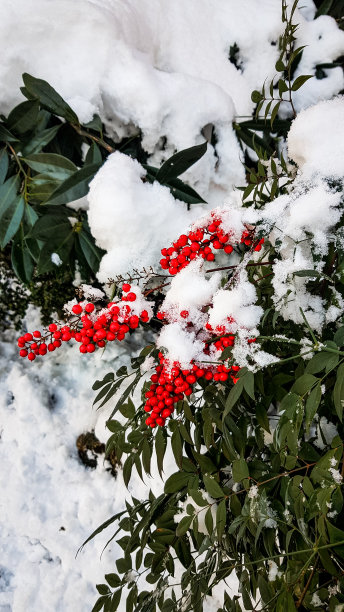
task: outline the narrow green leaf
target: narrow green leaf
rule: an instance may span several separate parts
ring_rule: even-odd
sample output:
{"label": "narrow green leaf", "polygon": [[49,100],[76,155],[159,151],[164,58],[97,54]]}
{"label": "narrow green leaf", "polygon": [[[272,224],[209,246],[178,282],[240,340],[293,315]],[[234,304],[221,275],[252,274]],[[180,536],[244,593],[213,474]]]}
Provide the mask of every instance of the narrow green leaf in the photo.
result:
{"label": "narrow green leaf", "polygon": [[233,478],[235,482],[240,482],[245,479],[249,477],[249,471],[247,463],[244,458],[239,458],[241,459],[234,460],[232,466],[232,472]]}
{"label": "narrow green leaf", "polygon": [[186,487],[190,478],[190,474],[183,472],[178,472],[171,475],[166,481],[164,489],[165,493],[175,493]]}
{"label": "narrow green leaf", "polygon": [[344,364],[342,364],[338,367],[336,381],[334,388],[333,395],[335,407],[338,417],[341,422],[343,417],[344,395]]}
{"label": "narrow green leaf", "polygon": [[0,142],[17,142],[18,140],[10,131],[5,128],[3,124],[0,124]]}
{"label": "narrow green leaf", "polygon": [[215,479],[210,476],[206,475],[203,475],[203,479],[205,487],[210,496],[216,499],[216,498],[223,497],[224,493],[220,486],[216,481]]}
{"label": "narrow green leaf", "polygon": [[79,123],[77,115],[49,83],[44,80],[36,78],[25,72],[22,76],[27,94],[32,98],[37,98],[44,107],[52,113],[64,118],[72,123],[77,124]]}
{"label": "narrow green leaf", "polygon": [[224,499],[218,504],[216,514],[216,525],[218,537],[219,540],[221,540],[224,532],[224,530],[226,523],[226,500]]}
{"label": "narrow green leaf", "polygon": [[67,158],[54,153],[37,153],[39,154],[34,154],[24,157],[23,160],[29,167],[39,173],[43,173],[48,176],[63,180],[70,176],[78,170],[74,163]]}
{"label": "narrow green leaf", "polygon": [[313,78],[313,75],[301,75],[295,79],[292,85],[292,91],[297,91],[305,82],[311,78]]}
{"label": "narrow green leaf", "polygon": [[8,116],[7,121],[8,128],[15,133],[20,135],[25,133],[34,129],[37,123],[38,116],[39,110],[39,102],[36,100],[30,100],[22,103],[17,106],[12,110]]}
{"label": "narrow green leaf", "polygon": [[[10,241],[16,233],[18,229],[22,219],[24,211],[24,199],[21,195],[17,195],[15,199],[11,203],[0,217],[0,245],[3,249]],[[0,205],[1,208],[1,202]]]}
{"label": "narrow green leaf", "polygon": [[88,193],[89,184],[99,169],[100,165],[98,164],[91,164],[93,165],[85,166],[77,171],[66,179],[51,195],[43,204],[55,205],[54,206],[68,203],[75,200],[79,199]]}
{"label": "narrow green leaf", "polygon": [[7,173],[9,164],[9,159],[6,150],[5,146],[4,148],[0,149],[0,184],[1,186],[4,182],[6,178]]}
{"label": "narrow green leaf", "polygon": [[156,180],[163,184],[171,180],[176,178],[197,162],[206,152],[207,148],[207,142],[200,144],[181,151],[177,153],[163,163],[156,176]]}
{"label": "narrow green leaf", "polygon": [[232,409],[236,403],[239,399],[243,391],[244,387],[243,378],[239,378],[237,382],[232,388],[227,398],[224,412],[223,417],[224,418]]}
{"label": "narrow green leaf", "polygon": [[178,524],[177,528],[176,529],[176,534],[177,536],[181,536],[185,534],[188,530],[190,527],[193,520],[193,516],[184,516]]}

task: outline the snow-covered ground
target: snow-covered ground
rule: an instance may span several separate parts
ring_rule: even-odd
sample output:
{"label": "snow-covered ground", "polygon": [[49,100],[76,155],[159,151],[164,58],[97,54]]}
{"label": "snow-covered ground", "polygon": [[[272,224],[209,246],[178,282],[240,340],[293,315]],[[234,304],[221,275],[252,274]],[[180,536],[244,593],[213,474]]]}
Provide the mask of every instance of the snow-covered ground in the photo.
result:
{"label": "snow-covered ground", "polygon": [[[152,163],[158,164],[176,150],[204,141],[201,131],[209,122],[215,126],[218,143],[185,176],[212,205],[221,204],[244,179],[241,152],[230,122],[252,114],[251,89],[260,89],[265,78],[272,79],[278,52],[276,42],[283,29],[280,18],[280,0],[157,0],[16,0],[2,0],[0,10],[0,112],[6,113],[20,98],[21,73],[25,71],[49,81],[68,101],[85,122],[97,111],[115,137],[129,134],[134,125],[140,127]],[[114,568],[116,545],[112,543],[99,558],[110,531],[94,540],[75,558],[77,549],[97,526],[123,507],[126,492],[120,469],[115,480],[101,456],[95,470],[86,468],[79,459],[76,446],[77,436],[94,428],[99,440],[106,441],[105,421],[109,408],[99,413],[92,407],[92,382],[129,361],[129,352],[138,346],[125,344],[82,358],[75,347],[38,359],[32,364],[18,358],[14,337],[8,332],[0,344],[0,612],[90,612],[96,597],[95,584]],[[170,207],[178,206],[164,186],[142,184],[137,163],[116,153],[92,184],[90,202],[90,223],[93,233],[108,251],[102,263],[103,279],[117,266],[116,273],[133,264],[132,254],[148,265],[156,260],[154,234],[167,241],[195,217],[183,212],[171,223]],[[297,74],[312,74],[317,63],[329,63],[344,53],[344,35],[331,17],[314,18],[315,8],[312,0],[303,1],[298,17],[298,44],[307,45]],[[336,94],[344,87],[343,71],[339,67],[327,71],[327,79],[311,79],[294,95],[297,111]],[[157,493],[163,485],[157,473],[144,485],[135,473],[129,489],[143,499],[149,486]],[[298,165],[305,151],[298,141],[309,137],[295,128],[290,145]],[[229,49],[236,43],[240,50],[238,67],[228,61]],[[204,607],[207,612],[215,611],[222,603],[214,598]],[[39,314],[30,312],[27,326],[34,330],[33,321]],[[166,475],[175,468],[172,460],[166,459]],[[150,234],[145,230],[151,217],[155,221]],[[160,145],[162,137],[167,138],[164,152]]]}

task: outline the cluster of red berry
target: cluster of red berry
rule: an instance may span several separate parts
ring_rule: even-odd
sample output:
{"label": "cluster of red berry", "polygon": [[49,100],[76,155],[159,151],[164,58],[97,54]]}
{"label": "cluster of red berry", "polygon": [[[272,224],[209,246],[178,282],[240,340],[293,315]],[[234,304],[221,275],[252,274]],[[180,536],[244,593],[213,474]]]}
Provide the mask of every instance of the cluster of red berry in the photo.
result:
{"label": "cluster of red berry", "polygon": [[123,295],[121,301],[108,303],[107,308],[100,310],[97,315],[96,306],[92,302],[75,304],[72,308],[69,325],[62,325],[51,322],[45,335],[37,330],[32,333],[26,333],[18,339],[19,353],[21,357],[27,357],[31,362],[39,355],[45,355],[48,351],[52,352],[63,344],[61,342],[67,342],[73,339],[80,344],[79,349],[81,353],[93,353],[97,347],[104,348],[107,342],[122,341],[130,330],[136,329],[140,322],[148,322],[150,317],[147,310],[142,310],[139,315],[133,313],[133,309],[127,302],[136,302],[137,296],[129,284],[124,283],[122,287]]}
{"label": "cluster of red berry", "polygon": [[[171,275],[175,275],[197,257],[201,257],[207,261],[214,261],[215,257],[213,250],[223,250],[227,254],[231,254],[233,250],[233,241],[232,236],[221,227],[222,221],[217,213],[211,213],[211,220],[207,221],[203,228],[192,230],[186,234],[182,234],[172,246],[161,250],[163,257],[160,261],[160,264],[163,269],[168,270]],[[254,241],[254,230],[247,230],[242,233],[240,242],[251,247],[256,251],[260,251],[263,243],[264,239]]]}
{"label": "cluster of red berry", "polygon": [[144,408],[146,412],[150,413],[146,420],[146,424],[152,428],[165,425],[166,419],[170,417],[174,410],[174,405],[183,398],[191,395],[194,387],[198,379],[203,378],[208,381],[226,382],[230,376],[234,383],[238,381],[237,374],[240,368],[234,365],[228,367],[221,365],[206,367],[199,366],[195,364],[191,364],[189,369],[182,369],[178,362],[170,364],[169,360],[165,358],[163,354],[159,352],[159,364],[155,368],[155,372],[151,377],[151,384],[149,390],[145,392],[146,402]]}

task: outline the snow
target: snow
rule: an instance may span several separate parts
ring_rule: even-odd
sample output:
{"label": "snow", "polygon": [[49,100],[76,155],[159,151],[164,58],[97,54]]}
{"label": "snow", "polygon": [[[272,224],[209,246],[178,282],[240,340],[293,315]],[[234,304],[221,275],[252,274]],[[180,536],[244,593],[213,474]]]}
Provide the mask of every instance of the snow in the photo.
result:
{"label": "snow", "polygon": [[204,316],[200,310],[211,303],[214,294],[220,286],[221,276],[219,272],[212,273],[210,278],[206,278],[203,261],[204,260],[196,259],[178,273],[172,280],[163,303],[160,310],[164,312],[169,319],[177,319],[181,311],[185,310],[189,312],[189,317],[194,323]]}
{"label": "snow", "polygon": [[164,326],[157,340],[157,346],[166,349],[168,358],[171,362],[178,361],[182,367],[187,368],[193,360],[198,360],[202,361],[202,358],[204,345],[202,341],[196,339],[196,334],[192,331],[187,331],[182,324],[175,322]]}
{"label": "snow", "polygon": [[51,256],[51,260],[56,266],[60,266],[62,264],[62,260],[61,259],[57,253],[52,253]]}
{"label": "snow", "polygon": [[[310,179],[317,175],[342,179],[344,172],[344,96],[339,96],[331,100],[323,101],[300,112],[293,122],[288,135],[288,156],[296,162],[302,174],[304,180]],[[340,33],[344,36],[344,32]]]}
{"label": "snow", "polygon": [[91,231],[99,246],[107,251],[101,262],[98,277],[100,281],[105,283],[116,275],[125,274],[134,268],[141,269],[155,264],[159,261],[161,248],[170,244],[199,213],[200,206],[195,204],[189,214],[185,204],[174,199],[168,188],[156,183],[141,182],[146,172],[138,162],[123,154],[116,152],[110,156],[90,184],[88,217]]}
{"label": "snow", "polygon": [[[245,269],[241,269],[238,274],[238,278],[234,281],[233,286],[228,289],[219,289],[215,294],[213,298],[213,304],[210,309],[209,320],[210,325],[214,328],[218,326],[224,325],[229,332],[236,333],[240,328],[244,328],[250,331],[254,330],[258,325],[263,312],[261,307],[255,305],[257,298],[256,291],[252,283],[248,281],[247,273]],[[230,316],[230,321],[227,320]]]}

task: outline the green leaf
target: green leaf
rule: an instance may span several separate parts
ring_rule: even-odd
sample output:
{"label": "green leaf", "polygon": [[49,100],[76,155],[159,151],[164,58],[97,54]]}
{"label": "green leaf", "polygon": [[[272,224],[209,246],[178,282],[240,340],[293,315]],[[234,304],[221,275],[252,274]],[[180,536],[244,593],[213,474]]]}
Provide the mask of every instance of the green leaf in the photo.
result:
{"label": "green leaf", "polygon": [[240,482],[245,479],[249,477],[249,471],[247,463],[244,458],[239,458],[241,459],[234,460],[232,466],[232,475],[235,482]]}
{"label": "green leaf", "polygon": [[152,447],[150,443],[149,443],[147,439],[145,439],[143,443],[142,457],[142,461],[143,467],[146,473],[150,474],[150,468],[152,452]]}
{"label": "green leaf", "polygon": [[251,98],[252,102],[257,103],[255,104],[259,103],[262,98],[262,95],[260,91],[254,90],[251,94]]}
{"label": "green leaf", "polygon": [[55,205],[54,206],[68,203],[72,201],[77,200],[84,196],[88,193],[89,184],[99,169],[100,165],[98,164],[91,164],[93,165],[85,166],[77,171],[66,179],[51,195],[43,204]]}
{"label": "green leaf", "polygon": [[18,140],[12,133],[5,128],[3,124],[0,124],[0,142],[17,142]]}
{"label": "green leaf", "polygon": [[290,592],[284,591],[279,596],[276,603],[276,612],[296,612],[296,609],[293,598]]}
{"label": "green leaf", "polygon": [[100,596],[102,597],[98,598],[91,612],[100,612],[100,611],[104,606],[109,597],[106,596]]}
{"label": "green leaf", "polygon": [[243,377],[242,376],[232,388],[227,398],[225,408],[223,415],[223,419],[230,412],[236,403],[239,399],[243,391],[244,387]]}
{"label": "green leaf", "polygon": [[35,224],[31,233],[32,237],[36,238],[43,241],[48,241],[50,244],[57,245],[65,239],[73,229],[71,224],[65,212],[48,213],[41,216]]}
{"label": "green leaf", "polygon": [[214,498],[224,497],[224,493],[220,486],[219,485],[212,477],[207,475],[203,475],[203,479],[205,487],[210,496]]}
{"label": "green leaf", "polygon": [[254,387],[254,374],[250,371],[249,371],[244,374],[242,378],[245,391],[246,391],[251,398],[251,399],[255,400]]}
{"label": "green leaf", "polygon": [[115,588],[119,586],[121,584],[121,580],[117,574],[112,573],[104,575],[105,579],[110,586],[110,587]]}
{"label": "green leaf", "polygon": [[187,532],[190,527],[193,520],[193,516],[184,516],[178,524],[176,531],[176,535],[178,536],[182,536],[183,535]]}
{"label": "green leaf", "polygon": [[[329,522],[327,522],[327,528],[331,544],[337,544],[333,548],[333,552],[338,555],[342,558],[344,558],[344,531],[333,525]],[[339,546],[338,543],[342,543]]]}
{"label": "green leaf", "polygon": [[333,394],[335,408],[339,419],[341,422],[343,417],[344,395],[344,364],[342,363],[339,367],[337,371],[336,383],[335,384]]}
{"label": "green leaf", "polygon": [[294,385],[292,387],[291,391],[302,396],[308,392],[318,381],[318,379],[311,374],[307,373],[305,373],[295,381]]}
{"label": "green leaf", "polygon": [[5,146],[4,148],[0,149],[0,185],[3,184],[6,178],[7,173],[9,164],[9,159],[6,150]]}
{"label": "green leaf", "polygon": [[320,381],[312,390],[307,400],[305,410],[305,428],[308,433],[310,425],[311,424],[315,415],[320,404],[321,398],[321,385]]}
{"label": "green leaf", "polygon": [[219,540],[221,540],[224,532],[224,530],[226,523],[226,500],[224,499],[218,504],[216,514],[216,525],[218,537]]}
{"label": "green leaf", "polygon": [[169,187],[172,194],[176,199],[180,200],[189,204],[205,203],[205,201],[195,190],[185,183],[179,179],[175,178],[167,182],[165,186]]}
{"label": "green leaf", "polygon": [[11,261],[13,269],[17,277],[25,284],[30,282],[33,274],[34,268],[34,261],[29,251],[26,247],[26,244],[22,236],[21,241],[16,241],[12,243],[11,257]]}
{"label": "green leaf", "polygon": [[53,140],[61,127],[62,123],[57,125],[50,128],[44,129],[34,134],[30,141],[24,146],[22,152],[23,156],[34,154],[39,152],[48,144]]}
{"label": "green leaf", "polygon": [[16,197],[7,208],[4,213],[0,215],[0,245],[3,249],[10,241],[16,233],[18,229],[22,219],[24,211],[24,198],[18,194]]}
{"label": "green leaf", "polygon": [[100,119],[99,115],[95,114],[92,119],[92,120],[85,124],[83,124],[84,127],[88,129],[92,129],[100,133],[102,133],[102,128],[103,128],[101,119]]}
{"label": "green leaf", "polygon": [[315,18],[319,17],[321,15],[328,15],[332,7],[333,3],[334,0],[323,0],[323,1],[319,7],[315,15]]}
{"label": "green leaf", "polygon": [[275,68],[278,72],[284,72],[285,68],[286,68],[283,61],[280,59],[276,61]]}
{"label": "green leaf", "polygon": [[344,326],[341,326],[336,332],[334,336],[334,340],[338,347],[342,347],[344,344]]}
{"label": "green leaf", "polygon": [[155,437],[155,449],[159,475],[162,476],[163,468],[163,463],[164,457],[166,450],[167,441],[162,428],[159,428]]}
{"label": "green leaf", "polygon": [[172,449],[176,462],[179,467],[181,467],[182,459],[182,451],[183,447],[181,435],[177,429],[173,432],[171,439],[171,445]]}
{"label": "green leaf", "polygon": [[306,372],[309,373],[314,374],[319,372],[326,368],[328,362],[331,358],[331,355],[325,351],[321,351],[321,352],[315,354],[308,363],[306,368]]}
{"label": "green leaf", "polygon": [[103,252],[100,248],[96,246],[94,239],[91,233],[86,230],[83,224],[82,230],[77,234],[77,238],[79,242],[82,252],[89,266],[95,275],[98,271]]}
{"label": "green leaf", "polygon": [[16,202],[18,199],[18,192],[20,184],[20,180],[18,174],[11,177],[0,186],[0,243],[3,249],[8,240],[5,242],[13,214],[13,207],[17,208]]}
{"label": "green leaf", "polygon": [[97,591],[102,595],[107,595],[110,591],[109,587],[105,584],[97,584],[96,587]]}
{"label": "green leaf", "polygon": [[118,512],[108,519],[98,527],[91,534],[80,547],[78,551],[77,550],[77,554],[83,549],[86,544],[95,538],[95,536],[102,532],[105,529],[111,525],[116,521],[124,514],[125,514],[125,510],[122,510],[122,512]]}
{"label": "green leaf", "polygon": [[35,98],[39,100],[42,106],[43,106],[52,113],[56,115],[64,118],[68,121],[75,124],[79,123],[78,118],[74,111],[71,108],[55,90],[44,80],[36,78],[25,72],[22,76],[25,87],[25,93],[26,97]]}
{"label": "green leaf", "polygon": [[29,167],[39,173],[43,173],[47,176],[51,176],[60,180],[63,180],[70,176],[78,170],[74,163],[67,158],[54,153],[39,153],[24,157],[23,160]]}
{"label": "green leaf", "polygon": [[292,85],[292,91],[296,91],[308,80],[314,76],[312,75],[301,75],[295,79]]}
{"label": "green leaf", "polygon": [[181,490],[187,486],[189,480],[191,475],[188,473],[182,472],[178,472],[171,475],[167,480],[165,484],[164,490],[166,494],[171,493],[175,493]]}
{"label": "green leaf", "polygon": [[85,160],[85,165],[97,164],[101,164],[102,162],[102,155],[100,149],[96,143],[92,142],[91,146],[87,152]]}
{"label": "green leaf", "polygon": [[194,146],[177,153],[163,163],[156,176],[156,180],[163,184],[164,184],[174,179],[183,173],[194,164],[206,153],[207,147],[207,142],[202,143],[204,144]]}
{"label": "green leaf", "polygon": [[212,511],[211,507],[209,507],[205,514],[204,522],[209,535],[212,535],[213,533],[213,527],[214,529],[213,520]]}
{"label": "green leaf", "polygon": [[30,100],[22,103],[15,107],[8,116],[7,120],[7,124],[10,130],[20,135],[25,133],[34,129],[37,123],[38,116],[39,110],[39,102],[36,100]]}

